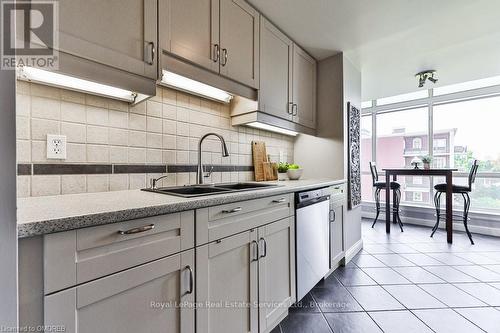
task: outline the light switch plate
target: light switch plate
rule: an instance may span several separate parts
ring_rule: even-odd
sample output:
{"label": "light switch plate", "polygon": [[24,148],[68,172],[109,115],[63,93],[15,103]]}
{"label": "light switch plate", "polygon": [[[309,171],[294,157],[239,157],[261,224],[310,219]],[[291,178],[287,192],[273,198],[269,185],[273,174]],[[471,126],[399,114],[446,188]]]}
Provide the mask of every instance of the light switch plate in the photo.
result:
{"label": "light switch plate", "polygon": [[47,159],[66,159],[67,154],[66,149],[66,136],[62,135],[57,135],[47,134]]}

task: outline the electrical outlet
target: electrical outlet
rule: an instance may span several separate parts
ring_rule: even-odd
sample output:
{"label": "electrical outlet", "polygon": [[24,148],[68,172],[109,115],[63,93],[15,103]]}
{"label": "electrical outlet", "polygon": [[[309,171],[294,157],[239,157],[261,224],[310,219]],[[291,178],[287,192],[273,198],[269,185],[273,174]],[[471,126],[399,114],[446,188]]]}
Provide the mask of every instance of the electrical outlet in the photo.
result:
{"label": "electrical outlet", "polygon": [[47,159],[66,159],[66,136],[62,135],[55,135],[47,134]]}

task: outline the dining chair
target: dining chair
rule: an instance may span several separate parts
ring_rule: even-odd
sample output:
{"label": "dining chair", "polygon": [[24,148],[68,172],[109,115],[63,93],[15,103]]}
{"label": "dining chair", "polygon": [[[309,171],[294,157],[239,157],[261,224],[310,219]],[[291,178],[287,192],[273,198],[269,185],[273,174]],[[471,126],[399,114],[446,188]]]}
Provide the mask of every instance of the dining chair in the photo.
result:
{"label": "dining chair", "polygon": [[[478,168],[478,160],[474,160],[474,161],[469,172],[468,181],[468,186],[458,185],[452,185],[452,192],[455,194],[461,194],[464,200],[464,208],[462,217],[464,226],[467,234],[470,240],[471,244],[474,244],[471,233],[468,228],[468,216],[471,202],[469,194],[472,190],[472,185],[474,184]],[[436,192],[434,196],[434,200],[436,211],[436,223],[432,229],[431,238],[437,230],[439,226],[441,214],[440,199],[442,194],[446,192],[446,183],[442,183],[434,186]]]}
{"label": "dining chair", "polygon": [[[372,179],[373,186],[375,189],[374,195],[376,206],[376,216],[374,221],[372,225],[372,229],[374,227],[377,221],[380,214],[381,209],[380,204],[380,191],[386,189],[386,181],[379,181],[378,173],[377,168],[375,162],[369,162]],[[401,197],[400,184],[394,181],[390,181],[390,189],[392,190],[395,197],[395,204],[393,208],[393,213],[395,213],[396,221],[393,222],[398,223],[402,232],[403,232],[403,224],[400,218],[399,213],[399,208]]]}

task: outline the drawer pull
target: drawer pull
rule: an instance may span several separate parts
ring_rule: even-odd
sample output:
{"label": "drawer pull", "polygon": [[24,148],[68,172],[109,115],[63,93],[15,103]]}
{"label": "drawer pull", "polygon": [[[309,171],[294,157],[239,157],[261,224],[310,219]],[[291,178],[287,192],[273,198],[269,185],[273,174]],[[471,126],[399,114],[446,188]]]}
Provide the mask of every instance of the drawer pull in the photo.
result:
{"label": "drawer pull", "polygon": [[265,239],[261,237],[259,240],[259,245],[262,240],[263,242],[263,248],[264,254],[260,255],[259,254],[259,259],[261,258],[265,258],[267,255],[267,243]]}
{"label": "drawer pull", "polygon": [[119,234],[122,235],[128,235],[140,233],[148,231],[154,229],[155,225],[154,224],[151,224],[140,227],[134,228],[127,230],[123,231],[123,230],[118,231]]}
{"label": "drawer pull", "polygon": [[237,207],[232,209],[226,210],[222,210],[222,213],[227,214],[234,213],[242,211],[242,208],[241,207]]}
{"label": "drawer pull", "polygon": [[251,243],[252,248],[251,246],[252,255],[251,262],[258,261],[259,259],[259,245],[257,241],[253,240]]}
{"label": "drawer pull", "polygon": [[282,198],[278,199],[272,200],[272,203],[282,203],[286,201],[286,198]]}

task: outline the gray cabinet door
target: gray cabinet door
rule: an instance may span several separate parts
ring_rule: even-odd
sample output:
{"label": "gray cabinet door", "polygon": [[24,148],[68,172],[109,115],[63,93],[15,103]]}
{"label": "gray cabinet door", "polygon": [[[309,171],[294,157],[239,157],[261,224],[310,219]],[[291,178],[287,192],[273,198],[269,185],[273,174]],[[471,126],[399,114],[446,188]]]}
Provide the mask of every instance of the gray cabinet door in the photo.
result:
{"label": "gray cabinet door", "polygon": [[245,232],[211,243],[196,248],[197,273],[196,277],[197,287],[196,302],[204,305],[197,309],[196,329],[197,333],[218,333],[222,332],[241,333],[258,333],[258,308],[256,304],[258,299],[257,230]]}
{"label": "gray cabinet door", "polygon": [[219,0],[159,0],[159,45],[162,51],[166,51],[212,71],[219,72],[219,68],[218,55],[220,51],[219,44]]}
{"label": "gray cabinet door", "polygon": [[294,112],[294,122],[295,122],[310,128],[316,128],[316,61],[303,50],[294,44],[293,50],[293,100],[295,104],[293,114]]}
{"label": "gray cabinet door", "polygon": [[294,216],[284,219],[259,228],[259,306],[259,320],[260,332],[267,332],[276,326],[287,313],[288,309],[296,300],[295,279],[295,239]]}
{"label": "gray cabinet door", "polygon": [[149,78],[157,78],[157,58],[155,52],[157,40],[157,7],[156,0],[72,0],[68,1],[59,1],[59,49],[63,52]]}
{"label": "gray cabinet door", "polygon": [[44,302],[45,325],[64,325],[66,333],[94,333],[98,332],[117,333],[158,332],[194,332],[195,320],[194,308],[187,306],[179,306],[180,302],[194,302],[194,249],[187,251],[75,287],[45,297]]}
{"label": "gray cabinet door", "polygon": [[291,104],[292,100],[291,94],[292,92],[292,64],[293,42],[266,19],[261,16],[260,33],[260,84],[259,109],[264,112],[289,120],[293,120]]}
{"label": "gray cabinet door", "polygon": [[330,220],[330,233],[331,251],[330,255],[331,259],[331,268],[335,268],[338,264],[340,260],[344,257],[343,231],[344,205],[336,203],[331,203]]}
{"label": "gray cabinet door", "polygon": [[259,80],[259,18],[260,14],[243,0],[220,0],[220,42],[221,46],[220,63],[220,73],[229,78],[254,88],[258,88]]}

